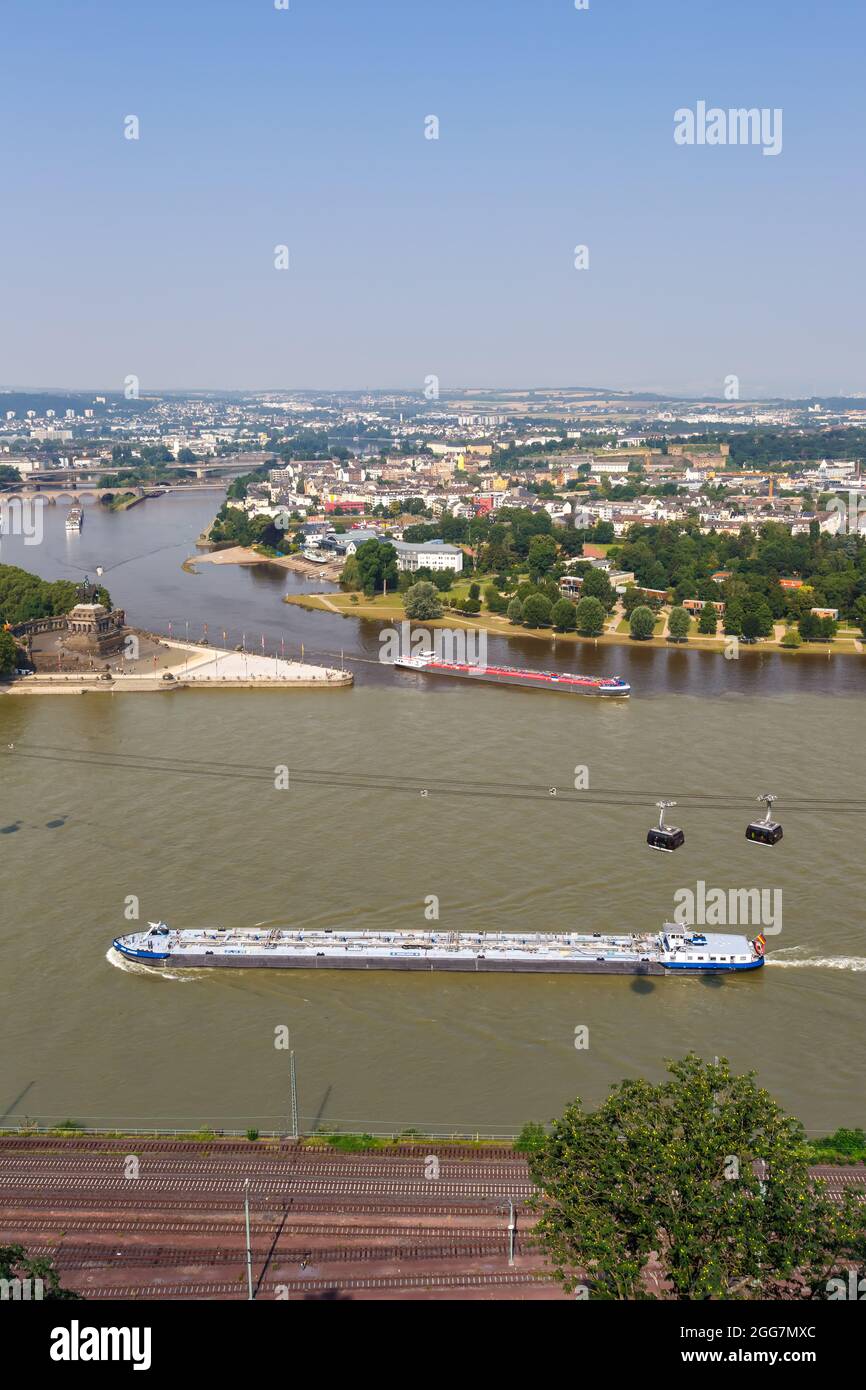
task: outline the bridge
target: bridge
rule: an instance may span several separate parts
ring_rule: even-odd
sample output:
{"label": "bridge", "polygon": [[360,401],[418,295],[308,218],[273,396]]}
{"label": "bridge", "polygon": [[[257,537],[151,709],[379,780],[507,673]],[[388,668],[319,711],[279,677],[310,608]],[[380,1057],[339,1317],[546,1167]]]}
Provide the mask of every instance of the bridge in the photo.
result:
{"label": "bridge", "polygon": [[54,483],[50,485],[38,482],[23,489],[4,493],[4,498],[8,499],[16,497],[32,499],[37,496],[43,498],[48,506],[52,506],[64,501],[76,506],[85,498],[91,498],[97,502],[120,495],[131,495],[137,498],[154,497],[160,496],[170,488],[164,487],[145,487],[138,485],[101,486],[76,479],[73,483]]}

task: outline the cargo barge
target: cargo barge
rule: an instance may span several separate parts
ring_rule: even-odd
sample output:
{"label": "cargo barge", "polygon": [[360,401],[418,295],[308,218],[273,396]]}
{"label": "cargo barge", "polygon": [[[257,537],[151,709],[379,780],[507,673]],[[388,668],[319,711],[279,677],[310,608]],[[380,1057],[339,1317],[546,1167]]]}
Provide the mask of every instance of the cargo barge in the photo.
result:
{"label": "cargo barge", "polygon": [[562,691],[572,693],[627,698],[631,692],[631,686],[621,676],[595,677],[571,673],[514,668],[498,664],[486,665],[441,660],[433,651],[397,657],[392,664],[396,667],[428,675],[470,679],[503,685]]}
{"label": "cargo barge", "polygon": [[413,932],[260,929],[244,930],[172,930],[163,922],[148,924],[148,930],[116,937],[112,945],[122,958],[146,966],[178,968],[242,967],[266,968],[451,971],[481,973],[619,974],[630,975],[704,974],[758,969],[764,962],[764,938],[694,932],[669,923],[658,933],[636,934]]}

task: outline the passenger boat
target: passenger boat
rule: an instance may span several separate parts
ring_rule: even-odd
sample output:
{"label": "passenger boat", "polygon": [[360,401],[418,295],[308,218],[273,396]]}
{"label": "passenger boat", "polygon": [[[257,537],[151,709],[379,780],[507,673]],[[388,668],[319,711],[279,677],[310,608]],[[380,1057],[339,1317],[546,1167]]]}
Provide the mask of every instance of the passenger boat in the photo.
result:
{"label": "passenger boat", "polygon": [[492,683],[592,695],[625,698],[631,694],[631,685],[619,676],[595,677],[571,673],[515,668],[499,664],[485,665],[442,660],[432,651],[424,651],[414,655],[396,657],[392,664],[396,667],[429,675],[471,679]]}
{"label": "passenger boat", "polygon": [[67,514],[65,525],[66,531],[76,533],[81,531],[83,524],[83,512],[80,507],[72,506]]}
{"label": "passenger boat", "polygon": [[765,938],[695,932],[669,923],[659,932],[646,934],[374,931],[367,930],[203,929],[174,930],[161,922],[148,924],[147,930],[115,937],[113,947],[124,959],[148,966],[179,968],[221,967],[492,972],[618,974],[637,975],[708,974],[754,970],[763,966]]}

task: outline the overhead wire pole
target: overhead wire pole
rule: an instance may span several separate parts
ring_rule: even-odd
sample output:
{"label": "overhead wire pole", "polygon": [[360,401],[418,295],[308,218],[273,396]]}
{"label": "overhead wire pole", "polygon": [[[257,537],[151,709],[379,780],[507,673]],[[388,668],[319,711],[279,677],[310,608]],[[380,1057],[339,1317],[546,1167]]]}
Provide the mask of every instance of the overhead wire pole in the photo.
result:
{"label": "overhead wire pole", "polygon": [[249,1193],[250,1180],[245,1178],[245,1194],[244,1198],[245,1216],[246,1250],[246,1264],[248,1295],[248,1300],[252,1301],[254,1297],[252,1275],[252,1259],[250,1226]]}
{"label": "overhead wire pole", "polygon": [[297,1092],[295,1058],[294,1050],[290,1050],[290,1112],[291,1138],[297,1141],[299,1137],[299,1125],[297,1099]]}

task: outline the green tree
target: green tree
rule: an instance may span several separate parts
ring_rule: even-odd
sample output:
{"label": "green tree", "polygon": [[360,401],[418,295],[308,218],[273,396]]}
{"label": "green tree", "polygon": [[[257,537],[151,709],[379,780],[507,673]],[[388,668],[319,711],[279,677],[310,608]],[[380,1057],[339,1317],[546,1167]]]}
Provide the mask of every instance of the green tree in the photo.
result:
{"label": "green tree", "polygon": [[11,633],[0,629],[0,677],[8,676],[15,670],[18,664],[18,647]]}
{"label": "green tree", "polygon": [[397,587],[397,553],[393,545],[375,538],[371,538],[359,546],[355,554],[361,586],[365,594],[369,596],[383,589],[386,583],[392,589]]}
{"label": "green tree", "polygon": [[530,574],[533,578],[538,579],[550,572],[556,560],[557,550],[556,542],[551,535],[534,535],[530,541],[527,556],[527,563]]}
{"label": "green tree", "polygon": [[484,599],[490,612],[503,614],[507,611],[508,601],[493,584],[487,584],[484,590]]}
{"label": "green tree", "polygon": [[0,1279],[7,1280],[33,1281],[40,1280],[43,1286],[41,1301],[82,1300],[82,1295],[62,1288],[59,1277],[51,1260],[45,1257],[28,1258],[25,1248],[19,1245],[0,1246]]}
{"label": "green tree", "polygon": [[406,592],[403,599],[405,613],[408,618],[419,621],[432,620],[441,617],[443,611],[436,587],[428,581],[420,581],[411,586]]}
{"label": "green tree", "polygon": [[507,616],[510,622],[515,625],[519,625],[523,620],[523,604],[519,598],[515,597],[510,600],[507,609]]}
{"label": "green tree", "polygon": [[638,606],[632,612],[630,619],[630,636],[636,640],[647,640],[653,636],[655,620],[652,610],[646,606]]}
{"label": "green tree", "polygon": [[587,1112],[577,1099],[555,1123],[543,1146],[529,1153],[530,1172],[540,1191],[538,1233],[557,1276],[571,1292],[579,1282],[589,1283],[593,1297],[622,1299],[652,1296],[646,1275],[654,1261],[676,1299],[779,1297],[786,1281],[804,1280],[815,1296],[826,1296],[828,1276],[849,1261],[862,1259],[866,1245],[862,1207],[849,1192],[842,1203],[830,1201],[808,1171],[813,1157],[802,1125],[755,1083],[754,1074],[733,1075],[725,1058],[709,1064],[692,1054],[668,1067],[670,1079],[656,1086],[640,1078],[619,1083],[596,1112]]}
{"label": "green tree", "polygon": [[853,608],[853,617],[863,636],[866,636],[866,595],[857,598]]}
{"label": "green tree", "polygon": [[605,610],[601,601],[594,596],[582,597],[576,607],[575,618],[577,629],[581,635],[595,637],[601,635],[604,629],[605,617]]}
{"label": "green tree", "polygon": [[611,612],[616,602],[616,594],[605,572],[594,567],[585,572],[581,595],[595,597],[599,599],[607,612]]}
{"label": "green tree", "polygon": [[565,597],[561,597],[552,607],[551,619],[555,628],[560,631],[572,631],[576,626],[576,608],[574,603]]}
{"label": "green tree", "polygon": [[552,606],[549,599],[542,594],[534,593],[528,596],[523,605],[523,620],[526,627],[533,628],[548,626],[551,621]]}
{"label": "green tree", "polygon": [[681,606],[676,606],[671,609],[668,622],[668,627],[670,639],[676,642],[687,641],[690,629],[690,616],[687,610]]}
{"label": "green tree", "polygon": [[345,591],[358,591],[362,586],[361,577],[356,556],[351,554],[346,560],[341,571],[339,580],[341,589]]}
{"label": "green tree", "polygon": [[712,602],[705,602],[704,606],[701,611],[698,626],[700,633],[706,635],[715,635],[717,630],[718,615],[715,606]]}

